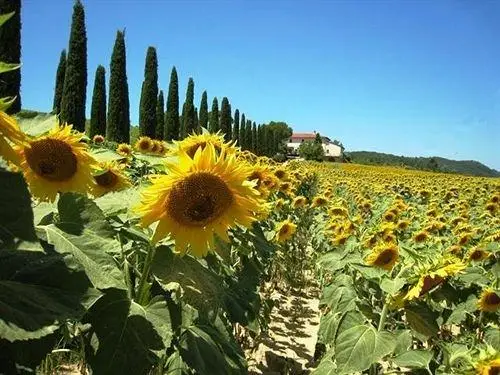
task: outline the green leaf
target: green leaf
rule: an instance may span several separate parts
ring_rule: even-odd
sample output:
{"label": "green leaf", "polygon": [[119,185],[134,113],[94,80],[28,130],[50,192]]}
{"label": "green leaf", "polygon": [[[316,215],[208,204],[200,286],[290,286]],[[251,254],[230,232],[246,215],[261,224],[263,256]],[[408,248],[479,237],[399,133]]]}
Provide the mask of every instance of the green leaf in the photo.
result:
{"label": "green leaf", "polygon": [[337,369],[337,367],[333,359],[334,351],[332,348],[330,351],[325,354],[317,368],[312,372],[312,375],[336,375],[338,374]]}
{"label": "green leaf", "polygon": [[20,68],[21,65],[20,64],[10,63],[0,62],[0,74],[3,73],[15,70]]}
{"label": "green leaf", "polygon": [[39,338],[50,334],[57,330],[65,319],[78,319],[82,317],[87,307],[93,304],[100,295],[97,291],[89,288],[89,283],[84,273],[77,269],[70,259],[57,254],[48,255],[43,253],[19,250],[13,251],[2,250],[0,254],[0,315],[0,337],[10,341],[33,339]]}
{"label": "green leaf", "polygon": [[500,351],[500,329],[497,327],[488,327],[485,331],[484,337],[484,341],[494,348],[495,350]]}
{"label": "green leaf", "polygon": [[338,325],[340,320],[341,314],[337,314],[330,312],[322,316],[320,320],[320,323],[318,331],[318,342],[329,345],[333,344],[336,336]]}
{"label": "green leaf", "polygon": [[[163,331],[167,325],[164,321],[168,315],[168,309],[159,315],[159,310],[164,307],[155,303],[147,307],[143,307],[135,303],[127,297],[126,290],[109,289],[106,293],[91,309],[84,322],[91,323],[90,342],[87,346],[87,359],[93,373],[100,374],[118,375],[127,374],[147,374],[158,361],[158,355],[165,350],[164,340],[157,330],[157,326]],[[158,324],[157,318],[163,323]],[[156,326],[151,322],[156,321]]]}
{"label": "green leaf", "polygon": [[0,98],[0,111],[2,111],[4,112],[15,102],[16,98],[17,97],[2,97],[4,98]]}
{"label": "green leaf", "polygon": [[335,356],[337,367],[337,374],[349,374],[355,372],[363,371],[369,368],[371,364],[376,362],[386,355],[392,352],[395,347],[393,335],[388,332],[377,332],[373,326],[363,325],[358,325],[340,333],[337,338],[335,348]]}
{"label": "green leaf", "polygon": [[412,350],[407,352],[403,353],[392,359],[395,364],[400,367],[417,368],[427,368],[434,354],[430,351],[424,350]]}
{"label": "green leaf", "polygon": [[384,292],[390,295],[395,295],[405,284],[405,280],[400,278],[392,279],[385,277],[384,277],[381,282],[380,287]]}
{"label": "green leaf", "polygon": [[325,287],[322,298],[320,300],[320,305],[328,305],[333,313],[339,312],[343,313],[352,310],[356,308],[356,294],[352,288],[344,286],[339,287],[335,284]]}
{"label": "green leaf", "polygon": [[331,251],[323,255],[318,259],[317,263],[318,267],[319,267],[328,271],[333,272],[344,268],[347,263],[345,256],[346,254],[339,252],[335,251]]}
{"label": "green leaf", "polygon": [[425,304],[414,304],[405,306],[404,310],[406,314],[407,321],[413,330],[424,338],[427,339],[434,336],[438,333],[439,329],[437,322],[438,314],[429,309]]}
{"label": "green leaf", "polygon": [[12,17],[14,16],[15,12],[9,12],[11,13],[1,14],[0,15],[0,27],[7,21]]}
{"label": "green leaf", "polygon": [[169,375],[190,375],[191,373],[188,366],[183,360],[179,352],[180,351],[176,351],[170,355],[166,362],[165,369],[165,373]]}
{"label": "green leaf", "polygon": [[387,271],[377,268],[369,266],[362,264],[351,264],[351,267],[360,272],[363,277],[370,280],[371,279],[379,279],[386,274]]}
{"label": "green leaf", "polygon": [[406,352],[412,345],[413,339],[412,334],[410,330],[401,330],[403,331],[396,332],[396,342],[394,352],[396,354],[400,354]]}
{"label": "green leaf", "polygon": [[471,294],[466,301],[457,305],[453,309],[451,314],[446,321],[447,325],[455,324],[459,324],[463,322],[466,318],[468,313],[473,313],[477,308],[476,304],[477,302],[477,297]]}
{"label": "green leaf", "polygon": [[136,216],[131,210],[134,206],[140,202],[140,194],[138,188],[130,188],[121,191],[113,192],[108,193],[96,199],[95,198],[95,202],[103,212],[107,216],[115,216],[121,213],[125,213],[129,218]]}
{"label": "green leaf", "polygon": [[121,155],[114,151],[107,149],[104,148],[100,149],[96,149],[92,150],[91,154],[95,157],[95,159],[101,162],[107,162],[120,160],[125,159],[124,156]]}
{"label": "green leaf", "polygon": [[26,184],[21,174],[3,171],[0,171],[0,247],[2,242],[9,242],[15,238],[33,242],[37,239],[34,228],[34,220],[33,211],[31,205],[31,198]]}
{"label": "green leaf", "polygon": [[490,280],[485,276],[485,272],[482,268],[478,267],[469,267],[464,270],[464,272],[455,277],[457,280],[465,284],[465,288],[471,286],[472,284],[477,285],[488,285]]}
{"label": "green leaf", "polygon": [[19,118],[18,123],[22,131],[32,136],[37,136],[43,134],[47,132],[56,126],[59,122],[57,116],[50,114],[44,115],[39,115],[33,118]]}
{"label": "green leaf", "polygon": [[87,276],[95,287],[99,289],[113,288],[126,289],[122,273],[115,263],[113,257],[106,252],[113,249],[115,245],[114,241],[104,239],[97,234],[87,230],[80,236],[67,233],[63,231],[51,223],[50,225],[38,227],[44,232],[48,243],[54,245],[55,250],[62,254],[71,254],[74,258],[84,269]]}

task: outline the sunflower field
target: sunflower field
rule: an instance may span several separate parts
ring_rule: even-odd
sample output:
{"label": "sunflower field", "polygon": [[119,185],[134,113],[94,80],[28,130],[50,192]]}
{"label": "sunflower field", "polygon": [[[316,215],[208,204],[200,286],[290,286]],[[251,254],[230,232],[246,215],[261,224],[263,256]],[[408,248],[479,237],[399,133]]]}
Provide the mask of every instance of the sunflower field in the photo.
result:
{"label": "sunflower field", "polygon": [[[500,265],[500,180],[359,165],[296,161],[278,162],[243,151],[220,134],[196,133],[179,142],[167,143],[141,136],[135,144],[113,144],[99,134],[90,139],[52,116],[44,121],[21,121],[4,113],[11,100],[2,99],[0,109],[0,374],[55,374],[70,363],[82,374],[248,374],[245,346],[267,331],[276,302],[271,296],[273,290],[300,290],[314,284],[320,291],[320,321],[312,374],[469,374],[492,375],[500,373]],[[0,64],[0,73],[19,68],[11,64]]]}

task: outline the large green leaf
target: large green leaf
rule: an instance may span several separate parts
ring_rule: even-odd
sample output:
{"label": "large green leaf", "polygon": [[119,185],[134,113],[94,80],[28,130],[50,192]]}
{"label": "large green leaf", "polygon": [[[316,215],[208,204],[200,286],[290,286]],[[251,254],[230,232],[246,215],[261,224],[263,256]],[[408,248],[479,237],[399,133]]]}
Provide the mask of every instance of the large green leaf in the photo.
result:
{"label": "large green leaf", "polygon": [[337,369],[337,367],[333,359],[334,351],[333,349],[331,350],[325,354],[317,368],[312,372],[312,375],[336,375],[338,374]]}
{"label": "large green leaf", "polygon": [[424,350],[412,350],[401,354],[391,360],[399,367],[418,368],[427,368],[434,354],[430,351]]}
{"label": "large green leaf", "polygon": [[424,340],[434,336],[438,333],[439,329],[437,322],[438,314],[429,309],[426,305],[421,303],[422,304],[414,304],[405,306],[404,310],[406,314],[406,318],[409,324],[414,331],[414,332],[419,334]]}
{"label": "large green leaf", "polygon": [[491,326],[493,327],[488,327],[485,331],[484,337],[484,341],[494,348],[498,351],[500,351],[500,328],[496,327]]}
{"label": "large green leaf", "polygon": [[33,118],[21,118],[17,120],[22,131],[32,136],[37,136],[47,132],[53,128],[59,123],[57,116],[49,114],[45,115],[39,115]]}
{"label": "large green leaf", "polygon": [[127,297],[126,291],[117,289],[108,289],[106,293],[91,309],[84,322],[91,324],[90,343],[86,346],[88,362],[93,372],[97,374],[121,375],[126,374],[147,374],[152,367],[157,363],[159,356],[165,349],[165,343],[169,343],[172,333],[168,331],[169,323],[168,310],[162,302],[158,301],[146,307],[141,306],[135,303]]}
{"label": "large green leaf", "polygon": [[337,338],[335,348],[335,356],[338,374],[348,374],[359,371],[363,371],[367,369],[374,363],[393,351],[395,346],[393,335],[388,332],[378,332],[370,325],[358,325],[340,333]]}
{"label": "large green leaf", "polygon": [[396,338],[394,353],[396,354],[400,354],[407,351],[412,345],[413,339],[412,334],[410,330],[403,330],[401,331],[395,332]]}
{"label": "large green leaf", "polygon": [[54,332],[65,319],[78,319],[83,316],[87,308],[93,304],[100,295],[96,290],[88,289],[90,284],[84,273],[78,270],[76,265],[72,264],[70,258],[55,254],[49,255],[39,252],[24,251],[20,250],[12,251],[3,250],[0,255],[0,338],[10,341],[33,339],[42,337]]}
{"label": "large green leaf", "polygon": [[381,282],[380,284],[380,288],[386,293],[390,295],[395,295],[405,284],[405,280],[401,278],[392,279],[385,277],[383,277]]}
{"label": "large green leaf", "polygon": [[468,313],[472,313],[472,312],[476,311],[477,307],[476,302],[477,304],[477,296],[471,295],[465,302],[461,303],[454,307],[451,314],[446,321],[447,325],[455,324],[459,324],[463,322],[466,318]]}
{"label": "large green leaf", "polygon": [[165,369],[165,373],[169,375],[188,375],[192,374],[187,365],[183,360],[181,355],[179,351],[175,351],[174,353],[170,355],[166,362]]}
{"label": "large green leaf", "polygon": [[337,314],[329,312],[320,318],[320,323],[318,331],[318,342],[324,344],[331,345],[334,343],[341,314]]}
{"label": "large green leaf", "polygon": [[34,228],[34,220],[33,211],[31,205],[31,198],[26,184],[21,174],[8,172],[0,170],[0,248],[3,242],[9,242],[15,238],[30,241],[36,240],[36,236]]}
{"label": "large green leaf", "polygon": [[140,196],[138,188],[130,188],[121,191],[108,193],[96,199],[95,198],[95,202],[104,213],[107,216],[114,216],[124,212],[129,217],[133,217],[134,215],[131,209],[140,202]]}
{"label": "large green leaf", "polygon": [[96,149],[92,150],[92,154],[98,161],[105,162],[120,160],[125,158],[125,157],[115,152],[108,149],[103,148],[101,149]]}
{"label": "large green leaf", "polygon": [[85,230],[82,235],[75,235],[67,233],[54,225],[50,224],[45,226],[39,226],[39,229],[43,231],[46,238],[47,242],[53,245],[56,251],[62,254],[71,254],[78,263],[82,266],[95,288],[101,289],[112,288],[126,289],[122,273],[116,265],[112,256],[107,253],[115,246],[114,241],[107,240],[101,237],[96,233]]}
{"label": "large green leaf", "polygon": [[3,73],[19,69],[21,65],[20,64],[10,63],[0,62],[0,74]]}
{"label": "large green leaf", "polygon": [[341,286],[339,287],[335,284],[330,285],[324,289],[323,295],[320,301],[320,305],[326,305],[330,308],[333,313],[339,312],[341,313],[352,310],[356,308],[356,294],[354,290],[349,286]]}

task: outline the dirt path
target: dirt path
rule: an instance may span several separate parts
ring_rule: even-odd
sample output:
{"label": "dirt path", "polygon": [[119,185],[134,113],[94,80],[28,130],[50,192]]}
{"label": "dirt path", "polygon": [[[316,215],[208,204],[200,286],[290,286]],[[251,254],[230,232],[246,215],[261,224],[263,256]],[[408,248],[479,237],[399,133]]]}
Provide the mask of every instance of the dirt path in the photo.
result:
{"label": "dirt path", "polygon": [[312,287],[301,293],[293,292],[286,294],[275,292],[272,297],[276,300],[276,304],[272,312],[271,321],[268,332],[257,339],[252,349],[247,351],[247,357],[250,375],[301,375],[310,373],[315,349],[320,316],[318,306],[318,291]]}

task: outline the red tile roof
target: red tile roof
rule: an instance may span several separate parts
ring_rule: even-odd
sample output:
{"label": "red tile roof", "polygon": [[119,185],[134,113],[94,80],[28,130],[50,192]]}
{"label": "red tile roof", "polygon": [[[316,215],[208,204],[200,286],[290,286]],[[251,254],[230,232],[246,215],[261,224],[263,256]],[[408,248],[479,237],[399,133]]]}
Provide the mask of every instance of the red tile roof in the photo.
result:
{"label": "red tile roof", "polygon": [[293,133],[291,137],[292,138],[314,138],[316,137],[316,133]]}

